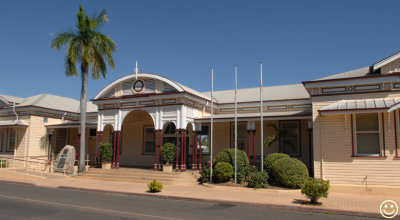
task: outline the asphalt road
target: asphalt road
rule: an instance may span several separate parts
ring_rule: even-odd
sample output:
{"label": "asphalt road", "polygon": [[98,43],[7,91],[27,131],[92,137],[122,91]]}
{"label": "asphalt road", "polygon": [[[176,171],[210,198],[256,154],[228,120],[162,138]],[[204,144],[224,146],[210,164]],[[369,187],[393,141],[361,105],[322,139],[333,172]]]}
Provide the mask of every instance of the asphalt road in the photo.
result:
{"label": "asphalt road", "polygon": [[42,220],[51,219],[66,219],[70,220],[87,219],[106,220],[115,219],[227,219],[231,220],[236,219],[271,219],[275,220],[282,219],[346,219],[366,219],[365,217],[361,217],[303,212],[276,209],[270,208],[207,202],[169,199],[154,197],[94,192],[90,192],[81,190],[59,189],[38,187],[30,185],[5,182],[0,182],[0,219],[38,219]]}

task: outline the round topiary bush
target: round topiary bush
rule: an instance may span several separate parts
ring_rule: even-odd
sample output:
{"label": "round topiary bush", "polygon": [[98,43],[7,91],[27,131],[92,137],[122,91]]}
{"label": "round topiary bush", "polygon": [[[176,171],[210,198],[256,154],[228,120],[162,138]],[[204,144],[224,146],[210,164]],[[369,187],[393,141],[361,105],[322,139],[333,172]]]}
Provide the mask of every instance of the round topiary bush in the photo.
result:
{"label": "round topiary bush", "polygon": [[229,181],[232,177],[234,173],[234,169],[233,169],[232,165],[226,162],[219,162],[221,163],[217,163],[217,164],[215,167],[214,173],[215,177],[218,182],[225,182]]}
{"label": "round topiary bush", "polygon": [[272,165],[276,160],[284,158],[290,158],[290,156],[286,154],[280,153],[272,153],[268,155],[267,155],[264,160],[264,170],[270,175],[271,175],[271,171]]}
{"label": "round topiary bush", "polygon": [[263,171],[264,172],[255,172],[250,174],[249,176],[248,187],[253,188],[266,188],[268,185],[268,180],[269,178],[268,173]]}
{"label": "round topiary bush", "polygon": [[305,182],[301,188],[301,193],[306,195],[306,197],[310,199],[312,204],[316,204],[318,201],[318,199],[322,197],[327,198],[328,196],[328,191],[330,187],[329,185],[329,181],[321,180],[323,179],[308,178]]}
{"label": "round topiary bush", "polygon": [[[235,167],[235,150],[231,148],[226,148],[218,153],[216,156],[215,161],[216,165],[221,162],[226,162],[230,164],[231,164],[232,167]],[[237,169],[238,171],[245,167],[249,165],[249,163],[247,155],[245,152],[241,150],[237,150]]]}
{"label": "round topiary bush", "polygon": [[162,147],[162,153],[163,161],[167,164],[171,163],[175,160],[176,150],[176,146],[174,144],[170,143],[165,143]]}
{"label": "round topiary bush", "polygon": [[293,158],[283,158],[275,161],[272,165],[271,173],[273,180],[272,182],[281,186],[289,188],[299,188],[302,186],[309,176],[308,170],[304,163],[297,159]]}

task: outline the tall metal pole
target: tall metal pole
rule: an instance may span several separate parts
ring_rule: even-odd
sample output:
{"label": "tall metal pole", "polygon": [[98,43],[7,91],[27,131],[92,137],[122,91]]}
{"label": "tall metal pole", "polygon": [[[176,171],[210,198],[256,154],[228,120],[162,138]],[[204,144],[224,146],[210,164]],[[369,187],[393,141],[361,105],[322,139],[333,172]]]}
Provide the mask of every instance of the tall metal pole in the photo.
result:
{"label": "tall metal pole", "polygon": [[237,65],[235,65],[235,120],[234,118],[235,122],[234,121],[235,125],[234,142],[235,151],[234,174],[235,183],[237,183]]}
{"label": "tall metal pole", "polygon": [[211,71],[211,131],[210,148],[211,148],[210,157],[211,164],[210,169],[210,183],[212,183],[213,169],[213,162],[212,164],[213,158],[213,75],[214,69],[212,66]]}
{"label": "tall metal pole", "polygon": [[263,87],[262,70],[262,62],[260,62],[260,130],[261,134],[260,132],[261,141],[260,139],[261,149],[261,171],[263,171]]}

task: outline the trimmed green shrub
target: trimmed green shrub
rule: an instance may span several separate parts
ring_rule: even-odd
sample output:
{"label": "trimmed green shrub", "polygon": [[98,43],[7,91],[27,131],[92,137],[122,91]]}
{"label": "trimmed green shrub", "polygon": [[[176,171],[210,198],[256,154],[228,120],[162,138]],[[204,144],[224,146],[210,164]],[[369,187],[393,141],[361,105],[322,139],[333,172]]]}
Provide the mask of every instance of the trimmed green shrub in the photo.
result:
{"label": "trimmed green shrub", "polygon": [[205,183],[210,182],[210,168],[204,167],[200,172],[200,177],[196,180],[201,184]]}
{"label": "trimmed green shrub", "polygon": [[272,153],[268,155],[267,155],[264,160],[264,169],[271,177],[271,171],[272,165],[276,160],[284,158],[290,158],[290,156],[286,154],[280,153]]}
{"label": "trimmed green shrub", "polygon": [[326,180],[311,178],[311,177],[306,180],[304,184],[301,188],[301,193],[311,200],[311,203],[316,204],[319,198],[323,197],[326,198],[328,197],[328,191],[330,187],[329,185],[329,181],[324,181]]}
{"label": "trimmed green shrub", "polygon": [[277,160],[273,163],[271,171],[273,180],[272,182],[281,186],[289,188],[299,188],[302,186],[309,176],[308,170],[304,163],[297,159],[293,158],[284,158]]}
{"label": "trimmed green shrub", "polygon": [[162,153],[163,161],[167,163],[165,164],[168,164],[174,161],[175,160],[176,152],[176,146],[174,144],[170,143],[165,143],[162,147]]}
{"label": "trimmed green shrub", "polygon": [[253,188],[266,188],[268,185],[268,181],[269,177],[267,172],[263,171],[264,172],[259,172],[251,173],[249,176],[248,187]]}
{"label": "trimmed green shrub", "polygon": [[257,168],[256,168],[252,166],[248,165],[249,166],[246,166],[237,171],[237,181],[239,184],[243,182],[244,181],[248,183],[250,174],[257,172]]}
{"label": "trimmed green shrub", "polygon": [[226,162],[220,162],[215,166],[214,175],[215,173],[215,177],[218,182],[225,182],[229,181],[232,177],[234,173],[234,169],[233,169],[232,165]]}
{"label": "trimmed green shrub", "polygon": [[163,188],[162,183],[159,182],[154,179],[151,183],[148,184],[149,192],[153,192],[153,193],[157,192],[161,192],[162,188]]}
{"label": "trimmed green shrub", "polygon": [[[216,165],[221,162],[226,162],[230,164],[231,164],[232,167],[235,167],[235,150],[231,148],[226,148],[217,154],[215,159]],[[237,150],[237,170],[241,170],[244,167],[248,166],[249,164],[248,158],[246,153],[245,152],[241,150]]]}
{"label": "trimmed green shrub", "polygon": [[103,161],[110,162],[112,157],[113,152],[112,145],[111,143],[107,142],[101,142],[99,146],[99,153],[102,160]]}

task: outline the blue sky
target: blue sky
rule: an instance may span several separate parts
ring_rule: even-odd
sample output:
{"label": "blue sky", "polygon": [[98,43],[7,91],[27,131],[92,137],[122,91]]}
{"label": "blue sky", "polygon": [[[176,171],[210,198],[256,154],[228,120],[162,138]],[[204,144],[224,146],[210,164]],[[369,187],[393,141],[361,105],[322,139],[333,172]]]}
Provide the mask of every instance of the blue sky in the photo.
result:
{"label": "blue sky", "polygon": [[140,71],[159,74],[200,91],[210,91],[210,67],[215,66],[215,90],[234,89],[234,65],[238,64],[238,88],[259,87],[259,60],[264,62],[264,86],[272,85],[293,84],[363,67],[368,66],[400,50],[400,1],[288,1],[284,0],[276,1],[177,1],[173,0],[147,1],[93,1],[42,0],[28,1],[1,1],[0,14],[0,70],[1,80],[0,93],[23,97],[44,93],[48,93],[80,99],[80,77],[65,77],[64,71],[65,50],[59,51],[50,48],[50,42],[57,32],[74,29],[75,14],[81,1],[88,14],[98,13],[105,7],[110,21],[101,29],[117,43],[118,49],[114,56],[116,66],[115,70],[109,69],[106,79],[88,81],[88,99],[92,98],[105,86],[116,79],[133,72],[137,59]]}

